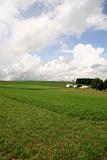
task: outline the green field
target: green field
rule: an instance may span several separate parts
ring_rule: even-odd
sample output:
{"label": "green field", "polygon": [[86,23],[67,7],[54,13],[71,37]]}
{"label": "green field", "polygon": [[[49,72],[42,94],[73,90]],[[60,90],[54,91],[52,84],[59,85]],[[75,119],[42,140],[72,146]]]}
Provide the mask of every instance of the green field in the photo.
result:
{"label": "green field", "polygon": [[44,82],[40,81],[34,82],[30,81],[26,82],[22,81],[23,82],[0,82],[0,160],[107,160],[107,91],[98,91],[90,89],[79,89],[65,88],[65,82]]}

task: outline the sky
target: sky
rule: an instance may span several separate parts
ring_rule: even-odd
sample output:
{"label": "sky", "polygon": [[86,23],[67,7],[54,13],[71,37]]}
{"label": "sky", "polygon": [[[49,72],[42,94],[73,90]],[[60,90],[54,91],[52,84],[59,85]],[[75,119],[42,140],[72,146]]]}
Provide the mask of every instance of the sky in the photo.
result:
{"label": "sky", "polygon": [[45,0],[0,0],[0,80],[40,80],[71,81],[77,78],[94,78],[98,77],[102,79],[107,79],[107,0]]}

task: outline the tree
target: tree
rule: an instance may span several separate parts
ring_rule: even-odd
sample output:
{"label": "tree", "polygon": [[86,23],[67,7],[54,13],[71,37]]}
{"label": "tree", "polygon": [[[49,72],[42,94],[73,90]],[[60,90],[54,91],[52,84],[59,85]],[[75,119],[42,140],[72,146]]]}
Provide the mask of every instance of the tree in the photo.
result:
{"label": "tree", "polygon": [[104,89],[107,89],[107,78],[104,82]]}
{"label": "tree", "polygon": [[95,78],[92,82],[91,86],[93,89],[102,90],[104,89],[104,84],[102,80],[98,78]]}

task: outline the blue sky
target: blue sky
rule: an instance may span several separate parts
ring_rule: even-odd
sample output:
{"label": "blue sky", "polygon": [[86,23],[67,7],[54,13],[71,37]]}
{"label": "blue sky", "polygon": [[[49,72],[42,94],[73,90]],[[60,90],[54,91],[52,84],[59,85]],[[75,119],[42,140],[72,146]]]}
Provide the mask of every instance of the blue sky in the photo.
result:
{"label": "blue sky", "polygon": [[[67,36],[67,37],[65,36],[60,39],[60,41],[63,41],[68,44],[71,49],[77,44],[79,43],[86,44],[91,44],[95,47],[97,48],[98,47],[104,48],[104,52],[103,56],[107,59],[107,31],[98,30],[94,30],[90,29],[91,30],[88,30],[82,34],[79,38],[75,36]],[[60,55],[62,54],[58,52],[59,50],[59,43],[55,42],[57,43],[55,43],[51,46],[46,48],[40,52],[41,56],[44,60],[52,60],[53,58],[57,58],[58,55]]]}
{"label": "blue sky", "polygon": [[0,69],[0,80],[14,80],[18,79],[31,80],[65,80],[67,81],[76,79],[78,77],[99,77],[103,79],[107,78],[107,0],[71,0],[30,0],[2,0],[0,8]]}
{"label": "blue sky", "polygon": [[107,13],[107,1],[104,1],[104,4],[103,11],[106,15]]}
{"label": "blue sky", "polygon": [[[63,41],[68,44],[70,48],[73,48],[76,44],[80,43],[87,44],[91,44],[95,47],[99,47],[104,48],[104,55],[103,53],[104,58],[107,58],[107,31],[105,30],[98,30],[98,29],[96,30],[92,28],[91,29],[87,29],[84,33],[83,32],[79,38],[78,37],[74,35],[75,36],[62,36],[59,41]],[[51,45],[40,51],[41,58],[46,61],[51,60],[55,58],[57,58],[57,57],[62,55],[59,51],[59,45],[60,45],[57,40],[56,42],[55,42]],[[47,12],[49,11],[51,7],[46,10],[45,5],[39,2],[38,2],[34,4],[28,9],[30,10],[26,11],[25,11],[21,13],[24,18],[28,18],[33,16],[37,16],[41,14],[43,11],[47,11]],[[103,9],[102,9],[104,14],[107,14],[107,1],[104,1],[103,5]],[[31,53],[34,54],[35,54],[35,52]]]}
{"label": "blue sky", "polygon": [[[87,44],[91,44],[96,47],[100,47],[104,48],[104,56],[107,57],[107,31],[103,30],[97,30],[89,29],[85,31],[79,38],[76,36],[69,36],[65,37],[67,36],[61,37],[63,38],[59,40],[65,41],[72,49],[76,44],[80,43]],[[24,11],[22,10],[21,14],[25,19],[30,18],[33,16],[40,16],[43,11],[47,12],[50,11],[51,6],[50,8],[49,6],[48,10],[44,4],[40,2],[37,2],[32,5],[31,5],[27,11],[26,10]],[[50,48],[50,46],[46,48],[40,52],[41,56],[44,60],[48,60],[54,58],[55,58],[59,55],[61,54],[59,53],[57,53],[59,48],[58,47],[59,45],[60,44],[57,43],[53,44]],[[107,2],[106,0],[103,4],[103,13],[106,14],[107,14]],[[35,54],[35,52],[32,53]],[[44,54],[45,51],[45,56]]]}

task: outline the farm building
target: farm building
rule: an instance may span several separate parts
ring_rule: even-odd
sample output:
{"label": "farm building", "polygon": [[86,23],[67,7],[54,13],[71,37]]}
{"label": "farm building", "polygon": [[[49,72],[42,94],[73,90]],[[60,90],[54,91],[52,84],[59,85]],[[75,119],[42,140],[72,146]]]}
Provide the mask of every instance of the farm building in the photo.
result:
{"label": "farm building", "polygon": [[83,85],[79,88],[86,89],[90,87],[86,85]]}
{"label": "farm building", "polygon": [[79,88],[86,89],[90,87],[87,85],[82,85],[74,84],[76,85],[72,84],[66,84],[66,88]]}
{"label": "farm building", "polygon": [[79,86],[77,85],[73,85],[73,88],[77,88]]}
{"label": "farm building", "polygon": [[75,85],[72,84],[66,84],[66,88],[71,88]]}

